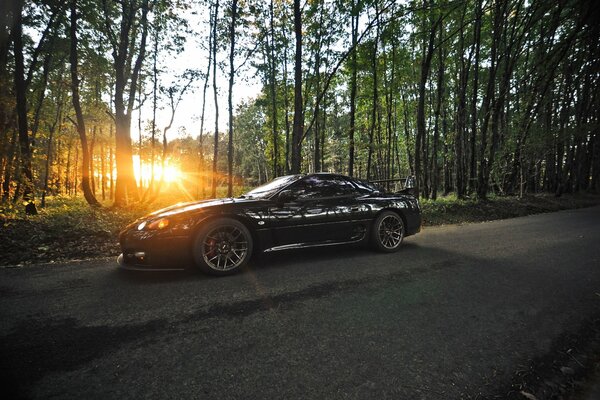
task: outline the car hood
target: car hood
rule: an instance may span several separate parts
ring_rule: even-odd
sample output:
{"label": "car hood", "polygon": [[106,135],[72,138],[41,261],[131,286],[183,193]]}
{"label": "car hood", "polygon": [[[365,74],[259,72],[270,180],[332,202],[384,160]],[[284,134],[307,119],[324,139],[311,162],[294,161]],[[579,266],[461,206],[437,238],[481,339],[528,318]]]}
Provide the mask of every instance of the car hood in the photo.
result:
{"label": "car hood", "polygon": [[216,199],[197,201],[193,202],[179,203],[153,212],[145,216],[144,219],[163,218],[189,212],[200,211],[212,208],[231,204],[248,203],[255,203],[258,201],[254,199],[236,198],[224,198],[220,199]]}

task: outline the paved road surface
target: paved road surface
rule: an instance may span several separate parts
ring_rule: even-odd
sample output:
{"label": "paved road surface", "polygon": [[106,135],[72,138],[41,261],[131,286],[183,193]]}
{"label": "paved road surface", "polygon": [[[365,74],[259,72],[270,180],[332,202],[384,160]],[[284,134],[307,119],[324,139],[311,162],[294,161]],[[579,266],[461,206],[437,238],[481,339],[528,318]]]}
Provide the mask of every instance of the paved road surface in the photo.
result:
{"label": "paved road surface", "polygon": [[270,399],[311,398],[437,399],[506,397],[517,374],[560,350],[572,337],[585,336],[590,322],[600,317],[600,207],[484,223],[430,228],[406,240],[401,252],[381,255],[362,248],[333,248],[287,252],[257,257],[251,271],[230,277],[212,278],[196,273],[133,273],[117,270],[113,259],[0,269],[0,369],[3,393],[29,398],[117,399],[161,398],[217,399],[240,398]]}

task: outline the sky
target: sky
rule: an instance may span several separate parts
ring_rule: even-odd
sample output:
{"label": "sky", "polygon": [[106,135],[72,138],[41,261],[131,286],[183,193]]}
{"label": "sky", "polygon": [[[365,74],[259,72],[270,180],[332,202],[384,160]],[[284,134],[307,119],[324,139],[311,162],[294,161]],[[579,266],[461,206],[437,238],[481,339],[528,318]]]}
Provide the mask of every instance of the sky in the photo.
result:
{"label": "sky", "polygon": [[[184,52],[160,59],[163,69],[167,70],[160,78],[162,84],[168,84],[187,69],[193,69],[205,72],[208,65],[208,54],[206,49],[202,49],[201,40],[208,42],[208,26],[206,22],[207,16],[193,14],[189,11],[185,16],[189,21],[192,27],[199,32],[200,38],[187,38]],[[202,109],[202,93],[204,82],[202,78],[195,82],[193,87],[184,94],[176,112],[172,127],[167,135],[167,139],[171,140],[178,137],[189,136],[197,138],[200,132],[200,120]],[[234,112],[238,105],[245,101],[257,97],[260,92],[262,85],[253,68],[247,63],[236,77],[232,96]],[[228,78],[227,74],[229,66],[227,63],[225,72],[217,67],[217,78],[219,114],[219,132],[226,132],[228,128]],[[204,133],[214,132],[215,118],[214,97],[211,74],[206,95],[206,101]],[[157,110],[157,129],[162,133],[163,128],[168,124],[171,112],[168,106],[161,110]],[[148,99],[142,108],[142,130],[152,116],[152,100]],[[134,141],[138,141],[138,115],[133,116],[131,133]],[[217,52],[217,58],[219,62],[228,61],[228,49]],[[152,54],[147,55],[146,62],[151,62]],[[240,64],[243,60],[238,59],[236,64]],[[168,105],[163,101],[163,106]]]}

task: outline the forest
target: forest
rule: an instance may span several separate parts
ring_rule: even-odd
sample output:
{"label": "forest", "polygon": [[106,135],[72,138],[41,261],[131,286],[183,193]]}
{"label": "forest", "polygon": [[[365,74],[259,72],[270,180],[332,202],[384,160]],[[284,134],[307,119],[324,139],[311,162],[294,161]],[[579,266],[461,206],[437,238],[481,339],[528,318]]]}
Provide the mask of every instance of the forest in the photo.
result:
{"label": "forest", "polygon": [[[23,204],[31,214],[55,196],[82,197],[93,207],[150,203],[171,190],[188,199],[233,195],[281,175],[325,171],[382,181],[414,176],[418,196],[433,200],[453,193],[459,199],[547,192],[557,194],[600,190],[600,14],[594,0],[201,0],[179,1],[155,0],[4,0],[0,4],[0,204]],[[200,60],[174,75],[171,67],[184,50],[194,49]],[[259,87],[258,95],[233,101],[240,89],[250,81]],[[176,116],[195,120],[199,128],[193,132],[173,125]],[[194,116],[181,115],[180,103],[188,98],[195,104]]]}

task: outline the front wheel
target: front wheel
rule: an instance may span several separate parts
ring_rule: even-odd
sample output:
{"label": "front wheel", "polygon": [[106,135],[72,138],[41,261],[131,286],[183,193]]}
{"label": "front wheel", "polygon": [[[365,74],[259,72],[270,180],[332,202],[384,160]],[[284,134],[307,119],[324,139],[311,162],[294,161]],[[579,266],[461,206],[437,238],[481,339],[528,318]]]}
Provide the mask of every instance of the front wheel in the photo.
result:
{"label": "front wheel", "polygon": [[376,250],[384,252],[394,252],[398,250],[401,244],[405,234],[404,224],[402,218],[394,212],[390,211],[383,211],[374,222],[372,228],[371,237],[372,245]]}
{"label": "front wheel", "polygon": [[253,244],[250,232],[245,225],[235,219],[227,218],[221,218],[208,222],[198,233],[195,238],[193,245],[193,256],[196,266],[204,272],[213,275],[228,275],[236,272],[247,263],[252,253]]}

